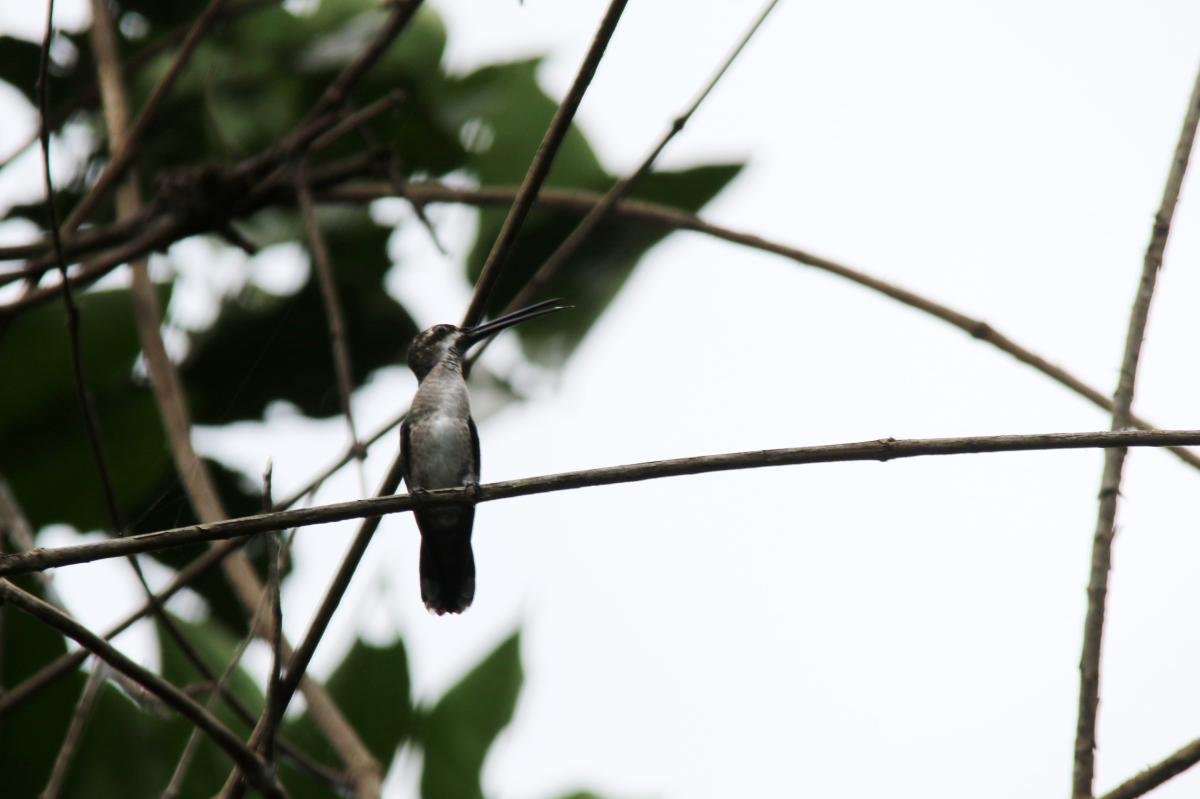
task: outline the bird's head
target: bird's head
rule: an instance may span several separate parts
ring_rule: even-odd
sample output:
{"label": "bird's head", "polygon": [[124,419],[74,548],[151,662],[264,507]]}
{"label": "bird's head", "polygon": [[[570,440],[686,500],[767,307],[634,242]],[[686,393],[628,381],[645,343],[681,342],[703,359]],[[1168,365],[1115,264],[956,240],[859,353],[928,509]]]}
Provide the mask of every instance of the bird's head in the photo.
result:
{"label": "bird's head", "polygon": [[410,345],[408,353],[408,365],[420,381],[438,364],[448,358],[461,359],[471,346],[511,326],[565,309],[570,306],[558,305],[559,300],[553,299],[534,304],[501,316],[491,321],[467,328],[462,328],[449,324],[434,325],[418,334]]}

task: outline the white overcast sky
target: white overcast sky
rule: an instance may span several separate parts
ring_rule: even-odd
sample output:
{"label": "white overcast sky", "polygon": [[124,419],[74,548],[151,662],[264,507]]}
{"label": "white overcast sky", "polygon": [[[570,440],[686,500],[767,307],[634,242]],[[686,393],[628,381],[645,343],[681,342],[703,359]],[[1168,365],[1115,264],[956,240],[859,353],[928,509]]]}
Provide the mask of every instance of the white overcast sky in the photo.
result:
{"label": "white overcast sky", "polygon": [[[487,794],[505,799],[542,799],[582,786],[611,797],[858,796],[1063,796],[1068,794],[1085,589],[1102,453],[1090,452],[972,456],[728,473],[525,498],[480,506],[476,522],[477,602],[461,619],[430,618],[418,601],[415,528],[406,516],[386,520],[315,664],[325,674],[357,629],[380,641],[401,631],[412,655],[416,691],[432,699],[518,624],[523,627],[527,684],[516,717],[485,766]],[[786,0],[664,160],[672,166],[745,158],[748,169],[704,214],[711,219],[844,261],[981,318],[1108,393],[1115,384],[1130,302],[1200,53],[1200,6],[1193,2],[984,2],[855,0],[832,4]],[[933,319],[806,267],[692,234],[677,234],[653,250],[559,378],[536,385],[537,399],[490,417],[482,426],[485,480],[684,455],[876,438],[1106,429],[1104,414],[1010,358]],[[1194,505],[1200,476],[1165,452],[1133,451],[1126,466],[1104,654],[1097,788],[1101,792],[1200,735],[1200,550]],[[762,6],[756,0],[633,0],[579,115],[609,169],[628,171],[696,92]],[[1135,409],[1163,427],[1199,427],[1200,208],[1190,179],[1179,207],[1144,350]],[[449,22],[449,67],[462,71],[499,59],[547,53],[540,78],[554,96],[564,93],[604,8],[602,0],[430,0]],[[201,437],[205,447],[256,474],[271,456],[280,492],[305,481],[345,446],[342,423],[307,424],[279,412],[268,423]],[[459,318],[469,289],[412,225],[394,239],[394,287],[429,323]],[[302,530],[284,621],[300,636],[352,528]],[[355,400],[359,418],[370,429],[408,402],[414,380],[402,368],[381,373]],[[96,625],[123,609],[88,607],[90,585],[131,582],[118,563],[60,571],[59,581],[79,612]],[[473,228],[471,211],[437,208],[433,217],[460,258]],[[0,26],[37,33],[40,3],[0,5]],[[390,797],[415,796],[416,758],[406,755],[389,780]],[[1200,792],[1200,771],[1177,779],[1155,797],[1190,797]],[[320,494],[319,502],[357,496],[360,480],[352,472]],[[395,452],[390,437],[369,463],[372,486]],[[488,356],[497,370],[516,360],[511,342]],[[4,94],[6,119],[33,120]],[[81,2],[63,2],[62,18],[79,20]],[[130,651],[146,652],[146,638],[129,637]]]}

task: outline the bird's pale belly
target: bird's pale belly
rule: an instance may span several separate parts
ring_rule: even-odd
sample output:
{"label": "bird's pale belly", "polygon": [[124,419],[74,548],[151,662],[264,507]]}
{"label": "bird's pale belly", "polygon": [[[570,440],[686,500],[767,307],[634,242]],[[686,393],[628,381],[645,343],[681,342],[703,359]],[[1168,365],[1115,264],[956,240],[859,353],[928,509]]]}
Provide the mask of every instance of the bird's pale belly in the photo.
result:
{"label": "bird's pale belly", "polygon": [[424,489],[434,489],[461,486],[468,479],[477,480],[471,461],[473,452],[469,427],[464,420],[450,416],[436,415],[423,420],[410,428],[410,443],[414,453],[420,453],[410,461],[410,479],[413,487]]}

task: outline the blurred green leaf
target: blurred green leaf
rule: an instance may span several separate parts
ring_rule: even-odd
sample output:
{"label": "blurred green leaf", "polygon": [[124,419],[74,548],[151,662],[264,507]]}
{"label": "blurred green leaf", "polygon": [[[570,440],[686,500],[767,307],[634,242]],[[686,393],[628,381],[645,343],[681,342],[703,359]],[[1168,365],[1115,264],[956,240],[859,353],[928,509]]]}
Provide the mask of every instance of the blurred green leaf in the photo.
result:
{"label": "blurred green leaf", "polygon": [[[196,624],[172,616],[173,621],[212,673],[218,678],[225,672],[241,640],[213,618]],[[211,797],[219,791],[231,768],[229,757],[206,737],[201,740],[188,772],[185,797]],[[162,676],[179,687],[205,684],[205,679],[161,623],[157,622],[156,627],[159,643]],[[227,687],[253,715],[260,713],[264,704],[263,695],[254,681],[239,665],[226,683]],[[223,701],[218,701],[212,709],[217,718],[241,736],[248,737],[250,730]],[[172,770],[182,752],[190,725],[182,723],[182,735],[175,736],[160,758]],[[209,693],[205,691],[193,697],[203,704],[208,703]],[[166,776],[158,785],[157,792],[165,787],[171,775],[169,770]],[[157,791],[147,791],[144,795],[154,795]]]}
{"label": "blurred green leaf", "polygon": [[[470,152],[467,165],[483,184],[512,185],[520,182],[557,108],[557,103],[542,90],[536,79],[539,60],[526,60],[485,67],[464,77],[446,81],[444,101],[438,110],[448,129],[459,133]],[[572,124],[556,156],[546,184],[590,187],[603,173],[596,156],[577,126]]]}
{"label": "blurred green leaf", "polygon": [[[601,224],[570,262],[544,287],[544,297],[561,297],[574,306],[570,311],[516,327],[528,355],[548,365],[561,364],[614,298],[647,250],[671,233],[664,228],[611,219]],[[498,314],[582,219],[578,214],[555,211],[536,210],[531,213],[496,286],[489,307],[491,316]],[[650,172],[635,188],[631,196],[696,212],[740,173],[741,165],[714,165],[673,172]],[[486,209],[482,211],[479,231],[468,262],[468,275],[473,280],[478,277],[487,254],[500,229],[508,210]],[[613,184],[614,178],[597,173],[579,187],[604,192]]]}
{"label": "blurred green leaf", "polygon": [[[238,419],[260,419],[268,404],[279,399],[293,404],[310,417],[326,417],[340,413],[324,307],[315,273],[311,273],[307,284],[296,294],[282,298],[252,287],[225,302],[214,325],[193,338],[193,347],[182,367],[197,424],[222,424]],[[360,385],[373,370],[399,362],[416,328],[406,311],[383,291],[382,281],[390,266],[385,244],[391,232],[372,223],[364,211],[351,214],[320,215],[345,320],[355,385]]]}
{"label": "blurred green leaf", "polygon": [[[407,656],[403,642],[399,639],[386,647],[378,647],[358,640],[326,684],[328,691],[386,772],[399,744],[412,734],[413,714]],[[298,718],[286,722],[283,729],[290,740],[329,765],[338,766],[338,761],[307,712]],[[285,766],[280,773],[292,799],[327,797],[327,792],[289,766]]]}
{"label": "blurred green leaf", "polygon": [[[85,675],[77,670],[56,681],[13,710],[0,717],[0,774],[4,774],[4,795],[13,797],[36,796],[44,787],[59,749],[75,704],[85,682]],[[65,640],[60,634],[15,607],[0,607],[0,686],[13,687],[67,651]],[[19,587],[42,596],[31,579],[23,577],[16,580]]]}
{"label": "blurred green leaf", "polygon": [[[73,380],[65,311],[60,303],[50,303],[16,319],[0,341],[0,375],[21,386],[21,391],[0,391],[0,470],[7,474],[34,527],[59,522],[85,530],[111,528],[101,491],[99,473],[91,452]],[[148,389],[134,380],[133,371],[138,349],[127,290],[89,292],[79,297],[81,351],[119,501],[125,514],[137,513],[169,464],[153,399]]]}
{"label": "blurred green leaf", "polygon": [[421,792],[424,799],[482,799],[480,776],[486,754],[500,731],[511,721],[523,680],[518,633],[514,633],[438,701],[435,706],[423,715],[419,727],[420,739],[424,752]]}

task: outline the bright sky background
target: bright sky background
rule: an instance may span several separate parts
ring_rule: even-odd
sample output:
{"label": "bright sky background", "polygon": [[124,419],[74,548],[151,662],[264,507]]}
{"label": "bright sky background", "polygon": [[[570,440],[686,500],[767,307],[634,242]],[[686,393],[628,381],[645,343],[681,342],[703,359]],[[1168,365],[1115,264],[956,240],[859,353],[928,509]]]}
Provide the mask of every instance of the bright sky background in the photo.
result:
{"label": "bright sky background", "polygon": [[[432,699],[516,626],[523,626],[527,685],[516,717],[485,767],[487,794],[504,799],[539,799],[581,787],[612,797],[857,796],[1068,796],[1080,643],[1101,452],[952,457],[727,473],[524,498],[480,506],[476,522],[477,602],[461,619],[431,618],[418,601],[415,527],[406,515],[386,520],[314,666],[325,674],[357,629],[381,641],[400,630],[410,648],[417,692]],[[785,2],[663,160],[670,166],[746,158],[748,169],[705,213],[708,218],[842,260],[979,317],[1109,394],[1115,384],[1134,287],[1200,54],[1200,6],[1192,2]],[[692,234],[677,234],[652,252],[559,378],[534,384],[535,401],[503,410],[482,424],[485,481],[674,456],[877,438],[1091,430],[1107,428],[1106,415],[1020,364],[949,326],[810,268]],[[1104,652],[1097,788],[1100,793],[1200,735],[1200,547],[1193,508],[1200,476],[1165,452],[1133,451],[1127,463]],[[630,170],[701,86],[760,10],[759,1],[657,0],[631,3],[579,117],[610,169]],[[1134,407],[1162,427],[1200,427],[1195,343],[1200,337],[1200,208],[1187,182],[1153,308]],[[548,53],[541,79],[555,97],[564,93],[605,5],[601,0],[438,0],[450,31],[449,65],[459,71],[502,58]],[[232,434],[203,434],[203,447],[256,474],[270,456],[280,493],[304,482],[345,447],[343,423],[304,424],[284,412]],[[414,225],[393,240],[396,290],[431,323],[459,318],[469,289]],[[302,634],[352,527],[304,529],[284,620],[291,635]],[[84,619],[98,625],[126,607],[95,608],[88,586],[134,586],[117,563],[60,570],[59,583]],[[384,371],[355,400],[365,430],[407,404],[415,381],[402,369]],[[474,214],[445,207],[432,213],[455,258],[464,255]],[[0,5],[0,27],[38,33],[41,11],[16,3]],[[410,755],[389,779],[389,797],[415,796],[416,768]],[[358,495],[360,480],[352,471],[319,494],[321,503]],[[1200,769],[1153,794],[1164,799],[1197,795]],[[372,486],[395,453],[391,437],[368,464]],[[510,341],[488,355],[497,370],[516,360]],[[33,120],[6,93],[0,99],[7,120]],[[128,637],[129,651],[145,653],[146,637]]]}

